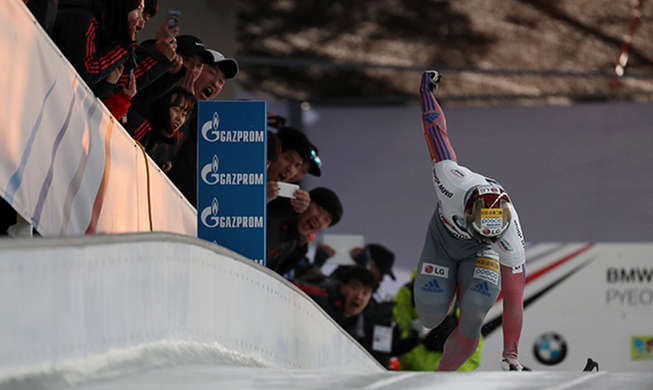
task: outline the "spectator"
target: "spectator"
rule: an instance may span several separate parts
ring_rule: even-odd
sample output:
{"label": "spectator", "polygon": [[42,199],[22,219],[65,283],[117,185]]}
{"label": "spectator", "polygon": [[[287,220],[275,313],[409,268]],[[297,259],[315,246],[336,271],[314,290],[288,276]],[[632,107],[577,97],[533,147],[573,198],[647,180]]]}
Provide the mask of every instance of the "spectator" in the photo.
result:
{"label": "spectator", "polygon": [[306,174],[310,174],[317,177],[321,176],[321,171],[322,161],[318,154],[318,149],[315,145],[311,144],[311,153],[309,159],[304,161],[301,167],[299,168],[297,173],[287,180],[288,182],[297,183],[301,181]]}
{"label": "spectator", "polygon": [[363,267],[353,267],[338,281],[333,281],[319,286],[297,283],[294,284],[308,295],[339,325],[355,339],[360,341],[364,336],[364,320],[361,314],[367,305],[374,291],[377,287],[376,281],[370,271]]}
{"label": "spectator", "polygon": [[[136,82],[135,86],[135,90],[141,91],[171,68],[175,62],[176,58],[176,54],[175,49],[177,45],[174,38],[167,38],[156,41],[149,50],[140,45],[134,45],[134,56],[129,60],[125,62],[126,66],[118,82],[119,85],[130,85],[129,78],[134,77]],[[108,82],[109,76],[107,79],[103,80],[91,87],[95,95],[102,99],[113,93],[120,93],[115,90],[115,82]],[[144,0],[143,18],[144,24],[151,18],[155,16],[158,10],[158,0]]]}
{"label": "spectator", "polygon": [[290,183],[289,179],[295,175],[305,161],[309,161],[311,154],[311,144],[307,137],[299,130],[292,128],[283,128],[278,131],[277,136],[281,144],[281,151],[277,160],[268,167],[268,189],[272,189],[268,196],[268,216],[277,219],[285,219],[289,220],[294,219],[306,209],[310,202],[310,196],[306,191],[299,189],[294,193],[295,198],[291,199],[285,198],[281,198],[275,199],[278,192],[278,188],[274,188],[277,182],[283,182]]}
{"label": "spectator", "polygon": [[[172,160],[172,168],[167,174],[171,180],[194,207],[197,203],[197,104],[194,108],[182,131],[187,138],[182,140],[181,147]],[[196,101],[214,99],[221,91],[227,80],[235,77],[238,72],[238,65],[236,61],[230,58],[226,58],[219,52],[212,50],[208,50],[211,56],[209,61],[203,66],[200,74],[193,84],[193,88]]]}
{"label": "spectator", "polygon": [[[194,83],[201,73],[204,63],[210,63],[213,59],[211,52],[207,51],[199,38],[189,35],[181,35],[176,38],[172,37],[164,37],[157,40],[149,40],[142,43],[136,51],[140,61],[151,63],[153,58],[157,62],[143,72],[133,72],[140,75],[143,86],[139,83],[139,93],[135,100],[142,104],[148,104],[166,94],[174,85],[179,85],[194,93]],[[170,46],[174,47],[175,56],[170,56]],[[165,53],[165,60],[158,58],[164,54],[157,53]]]}
{"label": "spectator", "polygon": [[[403,354],[397,354],[401,370],[414,371],[435,371],[439,364],[446,339],[458,324],[458,314],[450,313],[441,324],[426,334],[413,349]],[[427,330],[421,325],[415,305],[413,293],[416,270],[413,269],[412,280],[399,289],[395,298],[394,315],[395,320],[401,327],[403,331],[401,335],[402,339],[414,338],[416,333],[423,335]],[[481,337],[478,346],[473,354],[457,371],[472,371],[480,365],[483,345],[483,337]]]}
{"label": "spectator", "polygon": [[[402,339],[401,334],[405,330],[394,321],[394,302],[377,300],[373,296],[363,313],[365,320],[365,336],[359,341],[381,365],[389,369],[391,357],[403,354],[414,348],[418,341],[417,336],[413,334]],[[374,275],[377,285],[381,284],[386,274],[395,280],[395,276],[392,269],[395,258],[394,253],[382,245],[376,244],[369,244],[364,247],[352,249],[350,253],[353,260],[360,266],[366,267]],[[355,266],[340,266],[331,274],[330,279],[335,280],[341,279],[344,274]],[[379,335],[383,335],[384,343],[378,343]]]}
{"label": "spectator", "polygon": [[144,0],[60,0],[57,15],[52,33],[52,39],[77,71],[83,80],[91,87],[103,80],[131,56],[137,33],[145,26],[143,16]]}
{"label": "spectator", "polygon": [[328,227],[336,225],[341,218],[343,210],[342,205],[337,195],[330,189],[320,187],[314,189],[309,192],[311,200],[307,209],[296,219],[275,219],[268,216],[267,237],[267,266],[278,273],[283,275],[295,268],[297,264],[305,255],[308,249],[308,237],[312,234],[316,234]]}
{"label": "spectator", "polygon": [[[382,245],[376,244],[369,244],[364,247],[355,248],[351,250],[350,255],[357,264],[368,268],[374,274],[380,286],[386,274],[389,275],[393,280],[397,280],[392,270],[395,258],[394,253]],[[332,278],[337,279],[339,278],[340,273],[350,266],[340,266],[331,275]]]}
{"label": "spectator", "polygon": [[136,105],[128,111],[127,121],[124,125],[125,128],[135,140],[139,142],[154,161],[165,172],[170,170],[171,164],[166,151],[166,146],[178,144],[181,137],[179,130],[185,123],[195,103],[194,95],[181,87],[174,87],[171,91],[148,106]]}

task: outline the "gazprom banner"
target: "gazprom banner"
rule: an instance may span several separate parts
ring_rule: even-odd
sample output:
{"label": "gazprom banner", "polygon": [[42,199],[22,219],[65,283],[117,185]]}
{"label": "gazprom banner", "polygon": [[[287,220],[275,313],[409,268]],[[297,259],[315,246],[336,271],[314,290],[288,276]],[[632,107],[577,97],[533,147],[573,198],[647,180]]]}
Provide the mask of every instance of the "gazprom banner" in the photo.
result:
{"label": "gazprom banner", "polygon": [[259,263],[265,266],[266,240],[267,141],[267,101],[201,101],[199,105],[198,122],[198,237],[219,244]]}

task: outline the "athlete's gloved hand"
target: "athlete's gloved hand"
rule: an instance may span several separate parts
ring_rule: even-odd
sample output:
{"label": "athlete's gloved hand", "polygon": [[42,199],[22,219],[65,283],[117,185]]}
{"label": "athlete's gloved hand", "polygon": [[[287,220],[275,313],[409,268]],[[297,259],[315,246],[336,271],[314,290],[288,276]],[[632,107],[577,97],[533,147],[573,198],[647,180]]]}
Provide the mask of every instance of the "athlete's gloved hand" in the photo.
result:
{"label": "athlete's gloved hand", "polygon": [[523,366],[518,362],[516,358],[504,358],[501,363],[502,370],[505,371],[531,371],[530,369]]}

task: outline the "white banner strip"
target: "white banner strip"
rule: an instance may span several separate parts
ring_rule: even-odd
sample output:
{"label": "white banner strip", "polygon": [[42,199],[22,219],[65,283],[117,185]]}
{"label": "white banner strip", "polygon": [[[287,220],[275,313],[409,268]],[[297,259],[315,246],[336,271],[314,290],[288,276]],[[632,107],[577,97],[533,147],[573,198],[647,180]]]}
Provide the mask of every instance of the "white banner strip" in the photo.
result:
{"label": "white banner strip", "polygon": [[196,211],[170,182],[162,171],[147,157],[79,77],[20,0],[0,1],[0,51],[12,54],[0,57],[0,121],[3,125],[3,141],[0,145],[0,195],[43,236],[48,236],[155,231],[168,231],[196,237]]}

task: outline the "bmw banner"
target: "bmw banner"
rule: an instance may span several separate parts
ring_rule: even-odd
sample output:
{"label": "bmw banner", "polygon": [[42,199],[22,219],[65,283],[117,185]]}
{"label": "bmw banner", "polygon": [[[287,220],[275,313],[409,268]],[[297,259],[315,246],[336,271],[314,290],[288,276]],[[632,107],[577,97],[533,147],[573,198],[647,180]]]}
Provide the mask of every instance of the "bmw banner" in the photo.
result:
{"label": "bmw banner", "polygon": [[198,237],[220,245],[264,265],[266,249],[267,129],[267,101],[200,101],[198,115],[198,213]]}

